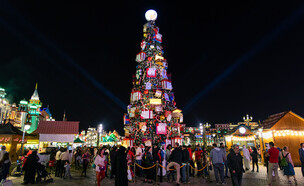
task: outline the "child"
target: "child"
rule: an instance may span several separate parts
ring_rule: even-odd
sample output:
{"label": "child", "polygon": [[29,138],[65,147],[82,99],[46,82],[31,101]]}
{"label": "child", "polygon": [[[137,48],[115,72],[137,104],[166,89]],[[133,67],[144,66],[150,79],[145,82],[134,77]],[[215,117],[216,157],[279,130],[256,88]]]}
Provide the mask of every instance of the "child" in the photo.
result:
{"label": "child", "polygon": [[65,166],[65,174],[64,178],[68,178],[67,177],[71,178],[70,169],[70,165],[68,160],[67,163],[66,161],[64,168]]}

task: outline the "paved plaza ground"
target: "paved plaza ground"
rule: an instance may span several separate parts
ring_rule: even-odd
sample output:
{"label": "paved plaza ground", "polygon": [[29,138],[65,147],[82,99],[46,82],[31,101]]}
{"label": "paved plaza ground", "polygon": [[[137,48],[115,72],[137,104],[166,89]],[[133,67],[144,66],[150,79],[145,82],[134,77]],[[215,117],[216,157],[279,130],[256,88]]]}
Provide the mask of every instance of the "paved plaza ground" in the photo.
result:
{"label": "paved plaza ground", "polygon": [[[51,176],[55,179],[53,183],[49,183],[35,184],[37,186],[43,185],[58,186],[56,185],[65,186],[75,186],[86,185],[84,186],[92,185],[96,185],[95,178],[95,172],[91,167],[88,171],[87,177],[81,177],[81,171],[72,169],[71,170],[72,179],[64,179]],[[260,167],[260,173],[255,172],[253,173],[250,171],[244,173],[243,180],[243,186],[263,186],[267,185],[266,178],[266,168],[261,166]],[[216,185],[215,179],[212,170],[211,172],[211,178],[213,181],[212,183],[208,183],[201,177],[190,177],[190,184],[180,184],[183,185],[204,185],[211,186]],[[304,179],[302,176],[300,168],[296,166],[295,171],[299,186],[304,186]],[[295,185],[292,178],[292,184],[287,184],[287,178],[283,175],[283,171],[279,171],[280,181],[280,185]],[[143,178],[137,178],[135,183],[129,182],[129,186],[138,186],[136,185],[144,186],[153,185],[151,184],[143,183]],[[21,177],[9,177],[9,179],[13,181],[13,185],[20,185],[23,181],[23,176]],[[108,178],[104,178],[101,185],[115,185],[115,181]],[[167,186],[176,185],[173,183],[168,183],[165,178],[162,183],[159,183],[159,185],[163,186]],[[228,186],[232,186],[231,180],[230,178],[226,180]],[[272,183],[275,185],[275,182]]]}

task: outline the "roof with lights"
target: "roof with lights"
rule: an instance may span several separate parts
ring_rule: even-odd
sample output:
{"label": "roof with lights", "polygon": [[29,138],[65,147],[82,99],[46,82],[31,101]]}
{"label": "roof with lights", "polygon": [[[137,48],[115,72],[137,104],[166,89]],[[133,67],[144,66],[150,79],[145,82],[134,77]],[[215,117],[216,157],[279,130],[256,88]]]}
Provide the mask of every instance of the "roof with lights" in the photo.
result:
{"label": "roof with lights", "polygon": [[283,112],[271,115],[268,118],[262,122],[262,125],[264,129],[279,130],[301,130],[304,126],[304,119],[298,115],[291,111],[285,111],[287,112]]}

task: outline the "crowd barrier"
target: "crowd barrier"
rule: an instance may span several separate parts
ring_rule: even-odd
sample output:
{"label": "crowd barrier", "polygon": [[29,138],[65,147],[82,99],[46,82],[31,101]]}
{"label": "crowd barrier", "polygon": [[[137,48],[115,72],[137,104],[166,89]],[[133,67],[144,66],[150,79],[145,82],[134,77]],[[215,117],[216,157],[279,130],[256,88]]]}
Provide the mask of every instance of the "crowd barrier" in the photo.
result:
{"label": "crowd barrier", "polygon": [[[152,168],[156,167],[156,175],[158,175],[158,168],[160,167],[165,169],[166,171],[167,169],[167,168],[162,166],[162,165],[158,163],[158,160],[155,164],[149,167],[144,167],[140,165],[135,162],[134,163],[134,175],[133,179],[135,179],[132,181],[136,182],[135,177],[136,166],[137,166],[142,169],[144,170],[148,169],[152,169]],[[200,172],[198,171],[203,171],[207,166],[207,164],[203,167],[200,169],[199,170],[193,167],[188,162],[187,164],[183,164],[183,165],[179,167],[181,168],[187,165],[186,178],[186,180],[189,180],[189,167],[195,171]],[[155,183],[157,186],[158,182],[158,176],[155,176]],[[174,169],[168,169],[171,171],[176,170]]]}

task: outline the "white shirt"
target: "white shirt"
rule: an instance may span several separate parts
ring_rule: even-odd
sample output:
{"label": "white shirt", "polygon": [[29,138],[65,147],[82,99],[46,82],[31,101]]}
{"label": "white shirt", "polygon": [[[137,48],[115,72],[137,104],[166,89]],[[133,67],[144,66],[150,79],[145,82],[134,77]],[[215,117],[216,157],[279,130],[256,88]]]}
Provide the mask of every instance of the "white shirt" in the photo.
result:
{"label": "white shirt", "polygon": [[95,159],[94,163],[96,166],[96,171],[99,172],[100,172],[100,169],[98,165],[100,164],[101,166],[105,166],[104,160],[105,162],[105,156],[103,156],[103,158],[99,155],[97,155]]}
{"label": "white shirt", "polygon": [[142,160],[142,149],[139,147],[137,147],[136,152],[136,160]]}
{"label": "white shirt", "polygon": [[56,158],[56,160],[60,160],[61,151],[58,151],[56,154],[55,160]]}
{"label": "white shirt", "polygon": [[63,152],[60,156],[60,159],[63,160],[70,160],[70,156],[68,151]]}
{"label": "white shirt", "polygon": [[243,154],[246,159],[249,160],[250,160],[250,154],[248,149],[246,148],[243,149]]}

